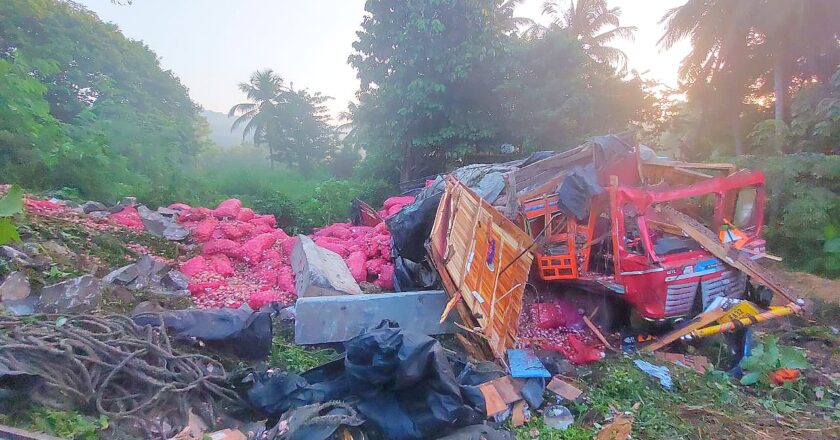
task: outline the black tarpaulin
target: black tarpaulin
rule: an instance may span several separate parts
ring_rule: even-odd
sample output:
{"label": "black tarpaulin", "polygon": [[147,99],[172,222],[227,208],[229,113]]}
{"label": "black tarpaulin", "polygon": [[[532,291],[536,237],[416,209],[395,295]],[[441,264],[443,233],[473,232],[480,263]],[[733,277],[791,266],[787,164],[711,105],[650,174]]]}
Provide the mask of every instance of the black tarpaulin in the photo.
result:
{"label": "black tarpaulin", "polygon": [[270,313],[261,311],[255,311],[225,308],[220,309],[193,309],[155,313],[146,313],[135,315],[132,319],[139,325],[148,325],[159,326],[162,319],[169,333],[176,341],[186,342],[202,341],[208,348],[230,353],[245,359],[263,359],[269,354],[272,340],[272,325]]}
{"label": "black tarpaulin", "polygon": [[399,440],[431,438],[443,435],[457,428],[477,423],[482,420],[482,413],[465,402],[457,379],[440,343],[428,336],[404,331],[386,321],[375,329],[354,338],[345,344],[346,350],[344,359],[323,365],[300,375],[267,372],[253,373],[237,384],[236,388],[253,407],[267,417],[278,418],[283,412],[305,405],[336,400],[352,403],[367,421],[365,426],[377,431],[385,438]]}

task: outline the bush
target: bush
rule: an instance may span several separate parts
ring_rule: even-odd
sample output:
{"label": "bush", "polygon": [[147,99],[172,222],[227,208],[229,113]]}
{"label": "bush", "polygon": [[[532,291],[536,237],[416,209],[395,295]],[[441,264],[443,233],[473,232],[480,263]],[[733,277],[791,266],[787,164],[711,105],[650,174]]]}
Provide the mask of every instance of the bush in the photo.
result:
{"label": "bush", "polygon": [[765,234],[771,251],[783,257],[787,266],[831,277],[840,277],[840,188],[840,156],[814,153],[802,153],[793,155],[762,157],[745,157],[740,160],[741,165],[754,169],[764,170],[766,177],[768,197]]}

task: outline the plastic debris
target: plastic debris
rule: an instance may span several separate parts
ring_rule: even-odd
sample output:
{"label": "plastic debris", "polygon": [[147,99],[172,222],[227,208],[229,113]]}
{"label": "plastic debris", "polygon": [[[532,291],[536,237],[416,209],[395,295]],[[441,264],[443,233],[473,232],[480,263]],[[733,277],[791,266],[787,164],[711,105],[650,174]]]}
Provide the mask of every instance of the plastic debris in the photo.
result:
{"label": "plastic debris", "polygon": [[537,356],[531,350],[519,349],[508,349],[507,351],[511,374],[515,378],[548,378],[552,376]]}
{"label": "plastic debris", "polygon": [[574,421],[574,417],[566,406],[559,405],[553,405],[545,408],[543,415],[544,415],[544,421],[545,425],[553,429],[564,430],[568,428]]}
{"label": "plastic debris", "polygon": [[637,367],[649,375],[659,380],[660,384],[669,391],[672,387],[672,379],[667,367],[654,365],[646,361],[637,359],[633,361]]}

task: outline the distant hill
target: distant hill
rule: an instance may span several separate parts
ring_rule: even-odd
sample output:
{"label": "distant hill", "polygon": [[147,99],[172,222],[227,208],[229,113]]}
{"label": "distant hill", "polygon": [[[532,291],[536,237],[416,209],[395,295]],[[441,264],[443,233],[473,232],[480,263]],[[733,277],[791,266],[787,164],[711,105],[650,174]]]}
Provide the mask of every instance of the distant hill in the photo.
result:
{"label": "distant hill", "polygon": [[[229,118],[226,114],[213,111],[206,110],[202,112],[208,122],[211,130],[210,137],[216,144],[223,148],[228,148],[241,145],[243,144],[242,139],[244,125],[231,132],[231,126],[235,118]],[[252,144],[252,142],[249,138],[245,143]]]}

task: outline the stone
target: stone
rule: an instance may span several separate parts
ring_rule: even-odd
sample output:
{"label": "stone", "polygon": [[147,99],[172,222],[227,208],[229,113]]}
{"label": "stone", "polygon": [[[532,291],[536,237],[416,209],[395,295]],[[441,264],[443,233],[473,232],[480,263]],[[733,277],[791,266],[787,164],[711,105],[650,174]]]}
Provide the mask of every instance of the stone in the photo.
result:
{"label": "stone", "polygon": [[78,262],[78,255],[56,241],[48,240],[41,245],[44,251],[53,261],[65,266],[72,266]]}
{"label": "stone", "polygon": [[143,255],[136,264],[138,272],[138,276],[127,286],[132,289],[139,290],[149,288],[154,288],[160,286],[162,279],[170,269],[166,264],[153,258],[149,255]]}
{"label": "stone", "polygon": [[37,244],[29,242],[21,244],[21,251],[26,254],[30,258],[35,258],[41,256],[41,252]]}
{"label": "stone", "polygon": [[83,313],[98,308],[101,302],[100,280],[91,275],[85,275],[80,277],[72,279],[56,284],[44,287],[42,290],[38,307],[42,312],[51,313],[67,312],[70,313]]}
{"label": "stone", "polygon": [[354,279],[343,259],[336,253],[318,246],[307,236],[299,235],[291,254],[291,265],[296,277],[295,282],[298,297],[328,296],[339,295],[361,295],[362,291]]}
{"label": "stone", "polygon": [[157,210],[158,213],[164,216],[171,217],[175,217],[178,213],[178,211],[170,208],[164,207],[159,207]]}
{"label": "stone", "polygon": [[1,306],[14,315],[21,316],[31,315],[35,313],[35,309],[39,299],[33,295],[30,296],[21,300],[9,300],[0,302]]}
{"label": "stone", "polygon": [[148,313],[158,313],[166,311],[157,301],[143,301],[132,308],[129,315],[134,316],[139,314]]}
{"label": "stone", "polygon": [[94,201],[88,201],[84,203],[80,206],[83,213],[88,214],[95,212],[107,211],[108,207],[104,204],[100,202]]}
{"label": "stone", "polygon": [[123,197],[120,202],[113,206],[108,208],[109,213],[116,213],[122,211],[125,207],[129,206],[133,206],[137,204],[137,197]]}
{"label": "stone", "polygon": [[141,205],[137,209],[146,230],[153,235],[175,241],[179,241],[183,240],[189,235],[189,231],[171,218],[163,215],[159,212],[153,211],[146,207]]}
{"label": "stone", "polygon": [[18,301],[26,298],[31,294],[31,289],[28,277],[25,273],[18,271],[14,271],[9,274],[0,286],[0,300],[4,301]]}
{"label": "stone", "polygon": [[117,269],[111,272],[102,279],[103,282],[110,284],[122,285],[124,286],[129,284],[135,280],[138,276],[139,272],[137,264],[131,264]]}
{"label": "stone", "polygon": [[133,303],[136,299],[135,295],[126,287],[121,285],[112,285],[107,290],[107,294],[110,298],[119,302],[123,304],[129,304]]}
{"label": "stone", "polygon": [[190,280],[186,275],[181,272],[177,270],[171,270],[162,277],[160,284],[163,287],[173,291],[178,291],[185,290],[188,288]]}
{"label": "stone", "polygon": [[110,213],[109,211],[94,211],[89,214],[89,216],[93,218],[102,219],[107,217],[111,214]]}
{"label": "stone", "polygon": [[306,297],[299,297],[294,308],[295,332],[295,344],[315,344],[347,341],[365,331],[375,327],[384,319],[399,323],[400,327],[405,330],[430,335],[455,333],[456,327],[457,313],[450,313],[444,324],[438,323],[449,298],[443,291],[423,291],[419,292],[403,292],[383,294]]}
{"label": "stone", "polygon": [[[2,258],[9,261],[19,268],[44,268],[44,259],[40,258],[37,260],[32,260],[27,254],[9,246],[0,246],[0,258]],[[49,263],[47,262],[46,266],[48,267]]]}

